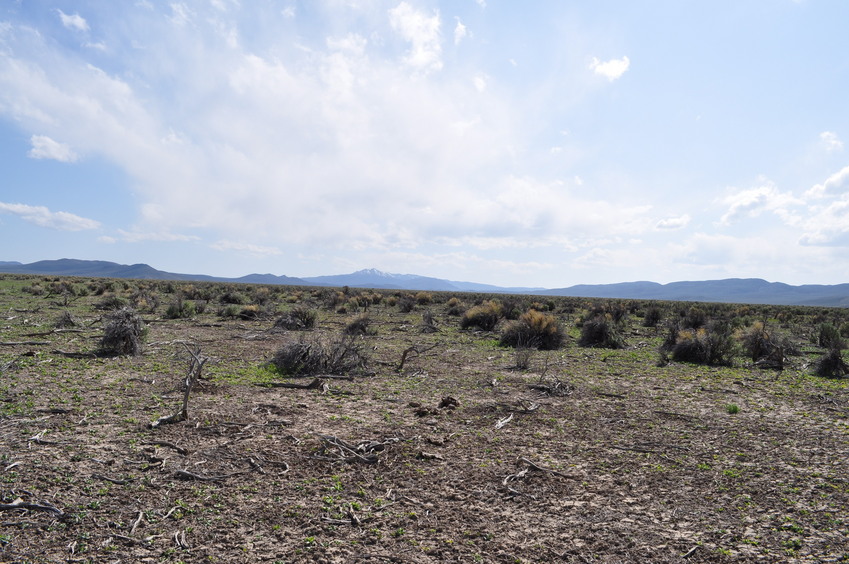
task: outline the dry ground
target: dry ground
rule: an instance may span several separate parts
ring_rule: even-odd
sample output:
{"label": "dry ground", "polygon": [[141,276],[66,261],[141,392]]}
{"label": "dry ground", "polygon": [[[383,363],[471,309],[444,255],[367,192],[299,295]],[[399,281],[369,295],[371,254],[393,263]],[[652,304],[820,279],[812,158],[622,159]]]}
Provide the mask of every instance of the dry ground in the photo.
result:
{"label": "dry ground", "polygon": [[[386,305],[371,310],[375,334],[360,338],[375,374],[349,380],[328,378],[323,389],[262,388],[270,374],[261,367],[283,343],[300,338],[298,332],[269,333],[272,321],[221,320],[212,315],[176,321],[145,314],[150,334],[140,357],[73,356],[97,349],[99,313],[89,312],[79,332],[52,333],[51,323],[63,308],[42,306],[9,290],[0,296],[0,504],[0,562],[849,562],[849,396],[845,381],[811,377],[807,357],[797,357],[783,373],[746,367],[716,368],[673,363],[658,367],[658,334],[634,325],[624,351],[578,348],[574,332],[563,350],[534,353],[528,370],[515,370],[514,350],[497,347],[494,334],[457,330],[457,319],[438,313],[438,332],[420,332],[421,311],[404,314]],[[189,420],[152,429],[148,423],[179,408],[188,361],[185,343],[196,344],[208,361],[189,401]],[[347,316],[321,311],[318,328],[304,338],[337,334]],[[409,356],[402,371],[395,371],[404,349],[415,345],[426,352]]]}

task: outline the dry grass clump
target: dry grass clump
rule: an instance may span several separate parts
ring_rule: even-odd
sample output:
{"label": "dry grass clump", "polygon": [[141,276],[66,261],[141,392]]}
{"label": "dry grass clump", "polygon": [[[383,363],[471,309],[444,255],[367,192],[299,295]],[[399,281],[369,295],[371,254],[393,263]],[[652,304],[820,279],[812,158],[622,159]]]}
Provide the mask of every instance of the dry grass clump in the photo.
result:
{"label": "dry grass clump", "polygon": [[502,316],[502,307],[500,303],[494,300],[490,300],[469,309],[462,316],[460,325],[462,329],[476,327],[485,331],[490,331],[494,329]]}
{"label": "dry grass clump", "polygon": [[106,322],[102,339],[100,345],[100,354],[111,355],[130,355],[135,356],[141,353],[145,329],[143,321],[132,308],[122,308],[105,316]]}
{"label": "dry grass clump", "polygon": [[309,376],[323,374],[343,375],[354,374],[363,374],[367,372],[368,359],[362,354],[360,345],[351,336],[342,336],[330,341],[324,341],[317,339],[308,342],[303,340],[287,343],[276,352],[270,362],[281,374],[289,376]]}
{"label": "dry grass clump", "polygon": [[509,322],[501,336],[501,345],[506,346],[536,348],[542,350],[555,350],[561,347],[564,341],[564,333],[558,319],[554,316],[532,309],[520,316],[518,320]]}

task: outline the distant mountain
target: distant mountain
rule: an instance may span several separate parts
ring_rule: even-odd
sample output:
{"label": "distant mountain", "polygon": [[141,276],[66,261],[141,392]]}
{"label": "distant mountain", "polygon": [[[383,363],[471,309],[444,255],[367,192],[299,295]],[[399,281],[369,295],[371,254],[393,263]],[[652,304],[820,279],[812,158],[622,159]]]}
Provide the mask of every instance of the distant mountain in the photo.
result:
{"label": "distant mountain", "polygon": [[595,285],[578,285],[557,289],[505,287],[469,282],[461,282],[408,274],[392,274],[373,269],[365,269],[349,274],[298,278],[268,274],[251,274],[238,278],[226,278],[203,275],[171,273],[157,270],[147,264],[121,265],[114,262],[62,259],[23,264],[13,261],[0,261],[0,272],[60,276],[77,276],[188,281],[204,281],[280,285],[352,287],[399,290],[527,294],[532,295],[708,302],[849,307],[849,284],[792,286],[787,284],[756,279],[731,279],[708,281],[686,281],[663,284],[648,281]]}
{"label": "distant mountain", "polygon": [[253,274],[239,278],[226,278],[201,275],[172,273],[158,270],[144,264],[126,265],[105,261],[68,259],[40,261],[28,264],[23,264],[15,262],[0,262],[0,272],[60,276],[78,276],[152,280],[203,281],[234,282],[264,284],[295,285],[311,285],[300,279],[283,276]]}
{"label": "distant mountain", "polygon": [[788,305],[801,305],[849,307],[849,284],[831,285],[812,285],[792,286],[784,283],[770,282],[760,279],[725,279],[712,281],[686,281],[661,284],[650,282],[637,282],[597,285],[578,285],[560,289],[544,290],[540,295],[587,297],[712,302]]}
{"label": "distant mountain", "polygon": [[541,288],[524,288],[502,287],[491,285],[467,282],[460,282],[409,274],[396,274],[388,273],[375,269],[363,269],[350,274],[312,277],[304,277],[303,280],[318,285],[360,287],[364,288],[458,292],[507,293],[522,293],[529,294],[545,289]]}

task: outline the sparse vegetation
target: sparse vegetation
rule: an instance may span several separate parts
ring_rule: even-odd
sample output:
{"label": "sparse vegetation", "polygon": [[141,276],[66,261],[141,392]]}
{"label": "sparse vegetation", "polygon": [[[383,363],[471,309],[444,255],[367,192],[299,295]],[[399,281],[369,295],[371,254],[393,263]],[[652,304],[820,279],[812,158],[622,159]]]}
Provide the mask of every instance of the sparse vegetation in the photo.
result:
{"label": "sparse vegetation", "polygon": [[[849,322],[849,309],[428,292],[432,301],[418,304],[417,292],[0,275],[0,561],[353,561],[363,555],[400,555],[406,561],[840,561],[849,552],[847,353],[834,346],[833,331]],[[114,348],[100,344],[119,311],[99,308],[114,295],[138,306],[109,331]],[[696,361],[655,363],[658,350],[670,357],[684,341],[696,351]],[[529,335],[561,335],[559,347],[528,348]],[[195,315],[169,318],[167,307],[181,300],[195,305]],[[580,346],[586,331],[620,347]],[[765,373],[763,361],[782,351],[782,372]],[[367,315],[366,330],[345,336],[345,328]],[[129,333],[138,337],[127,347],[118,336]],[[398,300],[412,303],[411,312],[400,312]],[[592,326],[603,321],[613,338]]]}

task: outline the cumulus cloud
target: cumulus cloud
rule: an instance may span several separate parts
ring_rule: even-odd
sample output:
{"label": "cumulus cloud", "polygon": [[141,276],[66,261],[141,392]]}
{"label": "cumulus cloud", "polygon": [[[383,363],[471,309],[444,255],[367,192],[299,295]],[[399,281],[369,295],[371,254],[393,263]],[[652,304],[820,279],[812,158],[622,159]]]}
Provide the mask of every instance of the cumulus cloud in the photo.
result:
{"label": "cumulus cloud", "polygon": [[95,229],[101,226],[99,222],[66,212],[53,212],[43,206],[32,206],[24,204],[17,204],[0,202],[0,213],[7,213],[19,216],[24,220],[39,226],[64,231],[78,231]]}
{"label": "cumulus cloud", "polygon": [[780,192],[773,183],[766,181],[763,185],[753,188],[736,192],[724,198],[723,203],[729,207],[720,220],[720,224],[727,226],[739,221],[743,218],[759,216],[762,212],[767,211],[774,213],[789,223],[794,222],[796,217],[794,208],[803,205],[803,201],[795,197],[790,192]]}
{"label": "cumulus cloud", "polygon": [[66,14],[61,10],[57,10],[62,23],[66,28],[81,32],[85,32],[89,30],[89,27],[87,21],[77,13],[71,14]]}
{"label": "cumulus cloud", "polygon": [[835,132],[827,131],[823,131],[819,136],[821,141],[827,152],[837,152],[843,150],[843,143]]}
{"label": "cumulus cloud", "polygon": [[618,79],[629,69],[630,63],[629,57],[625,56],[620,59],[613,59],[606,61],[602,61],[594,57],[588,67],[596,74],[604,77],[611,81]]}
{"label": "cumulus cloud", "polygon": [[689,214],[681,215],[683,216],[666,218],[659,220],[655,225],[655,229],[660,230],[674,230],[684,228],[690,223],[691,219]]}
{"label": "cumulus cloud", "polygon": [[457,17],[457,22],[454,31],[454,44],[457,45],[465,38],[469,35],[466,26]]}
{"label": "cumulus cloud", "polygon": [[75,162],[78,158],[75,152],[68,145],[57,142],[47,136],[39,135],[33,135],[30,140],[32,147],[28,153],[28,157],[36,159],[51,159],[66,163]]}
{"label": "cumulus cloud", "polygon": [[247,243],[222,240],[210,245],[212,249],[220,251],[230,251],[245,252],[257,256],[273,256],[282,254],[281,250],[275,247],[263,246]]}
{"label": "cumulus cloud", "polygon": [[399,5],[389,11],[389,16],[391,27],[412,45],[404,60],[411,66],[425,71],[442,69],[440,34],[440,17],[438,11],[429,17],[425,12],[414,9],[408,2],[401,2]]}
{"label": "cumulus cloud", "polygon": [[831,195],[837,195],[845,193],[847,188],[849,188],[849,165],[839,171],[829,176],[824,182],[815,185],[805,193],[806,196],[812,198],[822,198]]}

